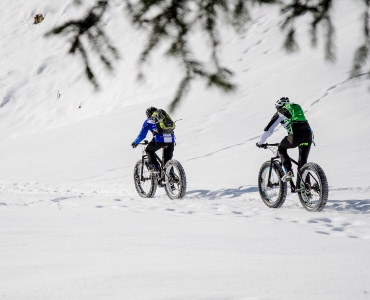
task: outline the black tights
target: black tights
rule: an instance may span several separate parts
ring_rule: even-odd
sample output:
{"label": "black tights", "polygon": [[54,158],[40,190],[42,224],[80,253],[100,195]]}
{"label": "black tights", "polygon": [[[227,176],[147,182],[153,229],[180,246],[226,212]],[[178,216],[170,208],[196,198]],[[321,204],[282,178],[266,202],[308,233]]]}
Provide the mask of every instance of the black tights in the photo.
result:
{"label": "black tights", "polygon": [[309,134],[302,134],[297,137],[292,135],[289,135],[283,138],[279,145],[278,150],[282,163],[288,173],[292,169],[292,165],[291,160],[287,152],[287,148],[288,149],[299,147],[298,169],[300,169],[303,165],[307,163],[307,161],[309,154],[312,142],[312,135],[310,130]]}
{"label": "black tights", "polygon": [[171,158],[172,160],[174,149],[174,143],[159,143],[152,140],[148,145],[146,148],[147,156],[148,154],[148,159],[149,163],[158,166],[159,164],[155,156],[155,152],[160,149],[164,147],[165,147],[163,151],[164,159],[163,164],[165,165]]}

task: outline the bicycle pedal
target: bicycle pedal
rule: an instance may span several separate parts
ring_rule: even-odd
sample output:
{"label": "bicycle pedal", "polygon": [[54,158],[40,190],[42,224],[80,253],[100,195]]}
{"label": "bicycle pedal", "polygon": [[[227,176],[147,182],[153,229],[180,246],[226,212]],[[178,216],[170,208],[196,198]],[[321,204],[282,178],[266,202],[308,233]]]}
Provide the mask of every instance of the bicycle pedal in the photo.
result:
{"label": "bicycle pedal", "polygon": [[292,178],[281,178],[281,181],[286,183],[293,182]]}

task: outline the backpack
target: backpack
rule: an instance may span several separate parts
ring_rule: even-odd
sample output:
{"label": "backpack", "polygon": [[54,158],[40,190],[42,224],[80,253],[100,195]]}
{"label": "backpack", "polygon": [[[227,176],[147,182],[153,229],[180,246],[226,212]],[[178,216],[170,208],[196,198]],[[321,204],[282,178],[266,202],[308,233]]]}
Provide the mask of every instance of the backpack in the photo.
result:
{"label": "backpack", "polygon": [[286,110],[288,110],[291,115],[291,122],[292,122],[299,121],[297,122],[303,121],[307,121],[304,115],[304,113],[300,105],[293,103],[288,103],[283,106]]}
{"label": "backpack", "polygon": [[175,122],[173,122],[171,118],[165,111],[161,109],[157,109],[152,115],[151,117],[154,121],[157,128],[157,132],[160,133],[168,134],[173,133],[174,130],[176,126]]}
{"label": "backpack", "polygon": [[283,109],[287,110],[290,114],[291,115],[290,119],[286,119],[282,122],[285,124],[284,126],[288,132],[288,133],[292,135],[293,133],[293,123],[298,122],[307,122],[306,117],[305,119],[304,113],[300,105],[293,103],[286,103],[283,107]]}

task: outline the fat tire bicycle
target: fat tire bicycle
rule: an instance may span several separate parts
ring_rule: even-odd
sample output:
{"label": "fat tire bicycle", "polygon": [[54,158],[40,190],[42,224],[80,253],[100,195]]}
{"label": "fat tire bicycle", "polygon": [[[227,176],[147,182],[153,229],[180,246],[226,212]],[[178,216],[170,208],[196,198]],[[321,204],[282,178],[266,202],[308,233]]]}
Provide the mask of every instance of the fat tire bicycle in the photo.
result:
{"label": "fat tire bicycle", "polygon": [[142,158],[136,162],[133,174],[135,187],[139,195],[144,198],[150,198],[154,197],[158,186],[164,188],[168,197],[171,199],[179,199],[185,196],[187,186],[186,175],[184,169],[179,161],[172,159],[167,162],[166,165],[163,165],[163,149],[162,152],[162,160],[155,152],[156,159],[158,160],[160,168],[158,173],[152,173],[149,167],[148,157],[145,150],[148,143],[145,139],[143,143],[139,143],[142,147]]}
{"label": "fat tire bicycle", "polygon": [[[310,212],[321,211],[327,203],[329,191],[327,178],[323,170],[318,164],[311,162],[305,164],[299,170],[297,167],[297,181],[295,185],[292,178],[287,182],[282,181],[282,178],[285,174],[277,148],[279,144],[275,144],[265,144],[261,145],[261,148],[268,149],[275,155],[268,161],[267,161],[261,166],[258,177],[258,186],[260,195],[264,203],[271,208],[277,208],[281,207],[286,199],[289,182],[292,193],[297,193],[300,201],[304,208]],[[298,167],[298,162],[293,159],[290,160]]]}

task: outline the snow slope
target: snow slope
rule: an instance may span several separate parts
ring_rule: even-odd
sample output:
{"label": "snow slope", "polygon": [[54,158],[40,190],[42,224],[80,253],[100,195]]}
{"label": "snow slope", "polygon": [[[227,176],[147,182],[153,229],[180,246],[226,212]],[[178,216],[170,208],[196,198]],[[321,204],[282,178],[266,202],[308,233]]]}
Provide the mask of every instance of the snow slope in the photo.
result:
{"label": "snow slope", "polygon": [[[1,236],[0,299],[290,299],[368,299],[370,291],[369,271],[370,229],[370,179],[368,147],[369,82],[364,75],[352,80],[349,75],[355,46],[360,40],[360,1],[338,3],[333,16],[336,27],[337,59],[335,65],[325,62],[321,43],[316,50],[310,46],[306,21],[299,25],[300,51],[289,55],[282,49],[281,16],[272,9],[256,9],[253,22],[242,32],[234,33],[225,28],[222,55],[223,62],[234,70],[239,89],[235,93],[224,95],[197,82],[172,117],[183,120],[177,124],[175,157],[184,165],[188,181],[188,192],[184,200],[170,201],[160,189],[154,199],[142,199],[136,194],[132,179],[132,169],[141,152],[130,147],[144,120],[146,106],[166,107],[174,93],[179,77],[178,65],[156,53],[146,69],[147,79],[142,83],[136,81],[137,68],[136,59],[145,36],[135,31],[123,21],[120,1],[113,2],[105,27],[122,55],[113,75],[107,74],[95,64],[102,86],[101,92],[95,92],[85,79],[79,58],[68,56],[68,39],[43,37],[53,26],[80,15],[84,7],[75,7],[69,2],[32,0],[25,3],[15,0],[10,3],[0,2],[0,9],[8,21],[1,28],[3,45],[0,49],[0,230]],[[290,195],[282,208],[275,210],[266,208],[259,197],[256,180],[259,168],[270,156],[269,152],[255,147],[255,142],[274,112],[273,103],[283,95],[302,104],[315,134],[316,147],[312,148],[310,159],[323,167],[329,180],[330,192],[326,208],[321,213],[309,213],[300,206],[297,195]],[[34,13],[44,13],[45,19],[40,25],[32,25]],[[269,141],[278,142],[286,133],[280,128]],[[199,44],[203,37],[197,35],[193,42]],[[198,53],[206,53],[204,47],[199,46]],[[290,152],[296,158],[296,150]]]}

